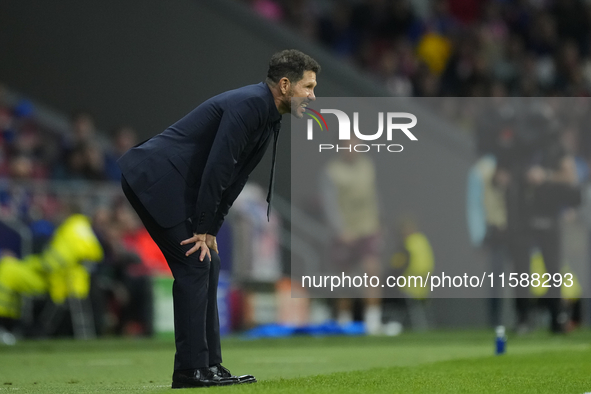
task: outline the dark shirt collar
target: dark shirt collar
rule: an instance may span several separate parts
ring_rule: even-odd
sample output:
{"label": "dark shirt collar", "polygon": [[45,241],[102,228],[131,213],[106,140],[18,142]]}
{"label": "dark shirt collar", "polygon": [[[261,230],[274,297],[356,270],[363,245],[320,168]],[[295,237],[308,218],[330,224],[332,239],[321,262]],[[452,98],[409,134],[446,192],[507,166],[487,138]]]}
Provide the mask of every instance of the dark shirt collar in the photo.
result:
{"label": "dark shirt collar", "polygon": [[266,82],[261,82],[261,84],[263,84],[266,89],[267,97],[269,104],[269,119],[273,122],[277,122],[281,120],[282,116],[279,112],[275,103],[273,95],[269,87]]}

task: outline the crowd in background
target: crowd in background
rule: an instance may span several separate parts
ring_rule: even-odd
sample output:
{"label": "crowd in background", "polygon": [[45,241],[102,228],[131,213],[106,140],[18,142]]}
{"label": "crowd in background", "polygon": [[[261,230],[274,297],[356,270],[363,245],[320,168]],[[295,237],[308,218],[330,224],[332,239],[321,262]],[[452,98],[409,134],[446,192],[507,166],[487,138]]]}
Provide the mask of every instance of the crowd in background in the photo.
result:
{"label": "crowd in background", "polygon": [[[426,97],[441,96],[589,96],[591,85],[591,2],[580,0],[471,0],[343,0],[247,0],[254,10],[267,19],[284,24],[303,36],[322,44],[335,55],[362,70],[383,84],[393,95]],[[72,114],[70,132],[50,130],[35,120],[35,108],[26,99],[12,106],[7,106],[0,88],[0,179],[24,180],[28,179],[85,180],[118,180],[120,175],[115,161],[118,157],[137,142],[134,130],[123,126],[111,133],[111,141],[104,141],[96,131],[93,116],[85,110]],[[9,203],[5,185],[0,188],[0,213],[19,216],[34,215],[27,220],[55,217],[56,201],[50,198]],[[566,138],[575,141],[569,145],[576,155],[588,161],[591,157],[591,139],[577,127]],[[457,118],[468,118],[464,108],[456,106]],[[462,123],[469,129],[475,129],[469,121]]]}
{"label": "crowd in background", "polygon": [[[124,152],[136,144],[136,133],[131,127],[121,127],[114,131],[110,140],[96,130],[94,120],[90,112],[80,111],[72,114],[69,127],[62,129],[48,127],[46,122],[40,121],[35,106],[28,100],[22,99],[14,104],[9,104],[0,86],[0,217],[10,217],[31,225],[41,221],[57,222],[72,209],[79,210],[83,208],[70,198],[62,196],[59,191],[41,187],[44,183],[38,182],[36,187],[30,186],[36,183],[31,181],[69,181],[70,189],[77,189],[78,195],[91,188],[91,181],[119,181],[121,176],[116,161]],[[95,201],[97,206],[111,201]]]}
{"label": "crowd in background", "polygon": [[136,133],[132,128],[123,126],[113,131],[111,139],[96,130],[94,119],[88,111],[79,111],[71,115],[68,128],[49,127],[46,122],[39,120],[37,107],[28,100],[10,101],[4,91],[0,88],[0,221],[5,220],[9,223],[15,220],[28,227],[32,240],[32,253],[40,253],[47,244],[58,225],[72,213],[81,212],[92,218],[93,228],[105,252],[104,262],[92,267],[92,295],[97,333],[125,333],[147,335],[152,334],[151,297],[150,275],[170,275],[166,262],[139,221],[123,198],[118,185],[121,175],[115,160],[137,143]]}
{"label": "crowd in background", "polygon": [[[437,97],[480,97],[503,96],[526,97],[589,97],[591,92],[591,2],[583,0],[404,0],[245,0],[255,11],[266,19],[286,25],[299,34],[322,45],[335,55],[372,77],[394,96]],[[588,164],[591,160],[591,133],[585,132],[586,120],[573,122],[563,131],[566,147],[576,158],[583,181],[587,180]],[[456,119],[461,127],[479,138],[474,115],[461,101],[450,100],[445,101],[444,117]]]}
{"label": "crowd in background", "polygon": [[344,1],[324,0],[247,0],[255,11],[267,19],[285,24],[301,35],[321,44],[339,57],[374,77],[395,96],[489,96],[496,85],[501,85],[512,96],[588,96],[591,89],[590,2],[582,0],[353,0]]}
{"label": "crowd in background", "polygon": [[119,181],[121,175],[115,162],[121,154],[136,144],[136,133],[132,128],[123,126],[113,131],[111,140],[106,142],[103,134],[97,133],[93,116],[88,111],[78,111],[71,115],[70,130],[60,130],[50,129],[36,118],[35,107],[30,101],[23,99],[10,106],[4,98],[0,87],[0,177],[8,177],[21,180],[33,179]]}

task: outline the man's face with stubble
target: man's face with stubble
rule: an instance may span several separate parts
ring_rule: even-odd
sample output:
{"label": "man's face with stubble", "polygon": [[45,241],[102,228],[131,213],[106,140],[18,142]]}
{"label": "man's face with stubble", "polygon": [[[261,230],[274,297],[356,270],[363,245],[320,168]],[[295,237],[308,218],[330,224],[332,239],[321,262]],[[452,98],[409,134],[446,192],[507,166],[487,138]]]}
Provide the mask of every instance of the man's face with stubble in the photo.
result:
{"label": "man's face with stubble", "polygon": [[314,89],[317,85],[316,78],[316,73],[312,71],[305,71],[302,78],[295,83],[291,84],[287,95],[287,99],[290,100],[291,106],[290,105],[292,115],[298,118],[302,118],[306,108],[310,102],[316,99],[314,92]]}

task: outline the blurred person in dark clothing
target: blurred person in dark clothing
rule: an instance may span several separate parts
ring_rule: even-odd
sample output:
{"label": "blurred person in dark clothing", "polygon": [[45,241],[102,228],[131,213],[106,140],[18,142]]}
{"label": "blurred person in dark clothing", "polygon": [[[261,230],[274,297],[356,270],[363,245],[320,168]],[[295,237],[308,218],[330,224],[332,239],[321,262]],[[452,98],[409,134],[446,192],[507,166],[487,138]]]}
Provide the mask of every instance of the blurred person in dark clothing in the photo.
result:
{"label": "blurred person in dark clothing", "polygon": [[127,151],[137,144],[137,133],[133,128],[126,126],[122,126],[117,129],[114,134],[112,140],[112,146],[111,150],[107,151],[105,155],[105,173],[108,180],[119,181],[121,180],[121,172],[117,164],[117,160]]}
{"label": "blurred person in dark clothing", "polygon": [[62,144],[62,152],[61,156],[63,161],[57,163],[53,176],[58,179],[75,180],[106,180],[105,155],[102,145],[96,136],[96,130],[93,116],[88,111],[78,111],[72,116],[71,129],[71,134],[66,136]]}
{"label": "blurred person in dark clothing", "polygon": [[[504,272],[509,266],[509,241],[507,219],[506,193],[508,178],[506,171],[498,171],[498,159],[503,149],[505,141],[512,132],[515,122],[516,112],[510,99],[506,99],[506,90],[503,84],[496,83],[491,90],[491,94],[494,98],[490,100],[480,101],[477,107],[478,115],[477,126],[475,131],[477,152],[479,158],[473,167],[474,172],[482,182],[482,201],[478,201],[484,209],[485,223],[486,227],[483,239],[473,239],[473,243],[478,246],[482,246],[486,254],[489,268],[496,277]],[[498,288],[493,288],[489,304],[489,323],[494,327],[502,324],[502,299]]]}
{"label": "blurred person in dark clothing", "polygon": [[84,142],[77,145],[67,152],[66,156],[66,161],[59,166],[54,176],[59,179],[72,180],[84,180],[97,181],[106,180],[105,159],[103,151],[97,141],[93,142]]}
{"label": "blurred person in dark clothing", "polygon": [[87,180],[93,180],[97,181],[106,180],[105,157],[101,145],[95,142],[96,143],[87,143],[79,147],[82,153],[83,160],[82,173],[83,178]]}
{"label": "blurred person in dark clothing", "polygon": [[106,171],[105,156],[102,147],[96,143],[91,144],[87,144],[83,149],[84,154],[85,158],[84,177],[90,180],[106,180]]}
{"label": "blurred person in dark clothing", "polygon": [[[559,221],[562,208],[580,203],[574,159],[567,153],[560,140],[562,126],[545,99],[529,100],[522,114],[523,118],[511,134],[506,136],[505,147],[500,151],[497,175],[499,181],[506,183],[507,191],[507,210],[509,242],[509,249],[517,274],[529,274],[531,258],[533,248],[539,248],[544,261],[546,272],[553,275],[560,272],[561,254]],[[566,319],[560,297],[560,287],[551,286],[542,301],[550,311],[551,319],[551,331],[555,333],[563,332]],[[518,317],[518,331],[524,332],[529,329],[529,314],[531,303],[528,286],[518,286],[516,304]]]}

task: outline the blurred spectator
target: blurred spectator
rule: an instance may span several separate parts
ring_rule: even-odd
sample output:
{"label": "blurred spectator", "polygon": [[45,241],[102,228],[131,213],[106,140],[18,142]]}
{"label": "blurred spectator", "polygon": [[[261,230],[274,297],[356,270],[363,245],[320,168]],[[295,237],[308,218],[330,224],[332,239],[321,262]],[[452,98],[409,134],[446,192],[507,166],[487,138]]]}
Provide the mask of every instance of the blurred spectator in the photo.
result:
{"label": "blurred spectator", "polygon": [[[380,255],[381,251],[380,224],[374,163],[362,153],[344,149],[328,162],[322,174],[320,186],[325,214],[334,236],[331,252],[333,272],[340,272],[352,276],[366,273],[369,277],[380,274]],[[377,288],[367,287],[365,291],[364,320],[368,334],[379,334],[382,329],[381,294]],[[341,325],[353,321],[352,298],[337,299],[337,319]],[[350,148],[357,142],[356,138],[352,138]]]}
{"label": "blurred spectator", "polygon": [[[516,110],[510,101],[506,99],[504,86],[499,84],[494,89],[494,99],[481,102],[479,106],[479,119],[476,123],[476,142],[478,159],[471,169],[468,178],[468,193],[467,198],[469,227],[472,241],[474,246],[482,247],[486,254],[488,269],[497,277],[509,267],[509,236],[507,228],[507,220],[506,191],[510,176],[505,172],[497,170],[497,161],[502,149],[504,140],[512,131],[516,114]],[[502,295],[498,288],[493,288],[489,305],[489,322],[492,327],[502,325]]]}
{"label": "blurred spectator", "polygon": [[69,146],[76,146],[82,144],[91,142],[95,137],[96,132],[95,128],[95,124],[93,116],[87,111],[78,111],[73,114],[72,119],[72,130],[71,141],[69,141]]}
{"label": "blurred spectator", "polygon": [[[433,272],[435,265],[434,254],[430,243],[425,234],[421,232],[415,219],[409,216],[402,220],[397,229],[397,233],[395,238],[396,250],[390,260],[388,274],[396,277],[403,276],[407,278],[412,277],[421,277],[426,281],[429,272]],[[429,293],[428,289],[412,285],[409,279],[406,286],[398,287],[392,290],[397,294],[397,298],[384,300],[384,309],[390,306],[396,309],[404,309],[392,317],[404,325],[410,326],[415,330],[426,330],[429,326],[425,307]]]}
{"label": "blurred spectator", "polygon": [[71,133],[64,136],[61,156],[66,160],[56,163],[53,176],[57,179],[68,180],[107,180],[104,149],[96,134],[94,119],[90,113],[85,111],[78,111],[72,116],[71,127]]}
{"label": "blurred spectator", "polygon": [[423,36],[417,46],[417,55],[418,59],[426,64],[430,72],[436,75],[440,75],[444,70],[450,56],[451,48],[451,42],[446,37],[434,32],[429,32]]}
{"label": "blurred spectator", "polygon": [[117,129],[114,134],[112,140],[112,146],[110,150],[108,150],[105,156],[105,167],[106,179],[114,181],[120,181],[121,177],[121,173],[116,161],[127,151],[137,144],[137,136],[135,130],[130,127],[122,126]]}
{"label": "blurred spectator", "polygon": [[[576,167],[574,157],[564,144],[564,136],[576,130],[571,130],[560,122],[560,117],[550,99],[538,99],[534,101],[528,100],[528,107],[516,112],[517,117],[508,124],[513,128],[511,134],[506,134],[504,144],[498,152],[497,180],[503,179],[506,186],[507,220],[507,229],[509,252],[518,273],[529,273],[532,260],[532,250],[536,247],[542,257],[545,271],[551,275],[560,272],[562,251],[561,246],[560,218],[563,209],[580,204]],[[550,287],[544,295],[543,301],[551,315],[551,330],[555,333],[563,332],[565,328],[566,318],[559,287]],[[529,317],[531,306],[528,289],[519,287],[516,301],[518,324],[518,331],[524,332],[529,330],[531,323]]]}
{"label": "blurred spectator", "polygon": [[321,16],[318,21],[317,36],[320,41],[334,52],[338,56],[345,59],[352,60],[358,50],[360,43],[358,35],[353,26],[349,23],[351,18],[352,10],[349,4],[344,4],[334,7],[334,11]]}

